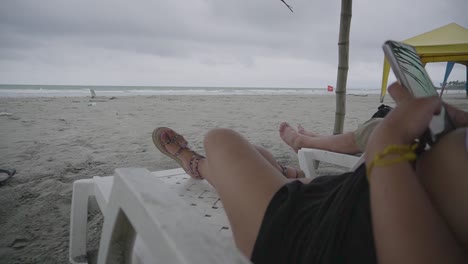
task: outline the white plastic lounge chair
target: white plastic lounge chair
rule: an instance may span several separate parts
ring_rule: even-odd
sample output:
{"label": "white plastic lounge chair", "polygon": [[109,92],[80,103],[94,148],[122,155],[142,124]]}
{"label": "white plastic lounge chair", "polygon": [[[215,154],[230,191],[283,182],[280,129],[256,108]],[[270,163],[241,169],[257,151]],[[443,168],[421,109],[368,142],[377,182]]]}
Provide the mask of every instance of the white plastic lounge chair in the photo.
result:
{"label": "white plastic lounge chair", "polygon": [[[75,263],[87,263],[86,254],[87,222],[88,208],[96,204],[104,215],[104,222],[98,259],[99,263],[117,263],[130,259],[135,263],[154,263],[156,259],[164,263],[250,263],[238,251],[234,245],[228,221],[216,191],[205,181],[193,180],[181,169],[166,170],[151,173],[144,169],[117,169],[114,176],[92,178],[75,181],[73,187],[73,194],[71,210],[70,243],[70,262]],[[319,160],[350,168],[357,167],[364,158],[316,149],[300,149],[298,155],[301,169],[305,172],[307,177],[313,178],[317,176],[315,170]],[[217,257],[224,257],[222,261]],[[116,260],[115,256],[122,257]]]}
{"label": "white plastic lounge chair", "polygon": [[305,175],[309,178],[313,178],[317,177],[316,169],[318,168],[318,165],[321,161],[337,165],[348,168],[351,170],[355,169],[364,162],[364,155],[360,156],[351,155],[317,149],[307,148],[301,148],[298,152],[298,156],[300,168],[304,171]]}
{"label": "white plastic lounge chair", "polygon": [[86,256],[86,240],[88,204],[92,205],[95,201],[105,216],[98,259],[98,263],[118,263],[130,260],[134,263],[152,263],[156,262],[167,263],[250,263],[235,247],[227,218],[217,195],[213,188],[205,181],[192,180],[182,169],[176,169],[150,173],[145,169],[117,169],[114,176],[93,178],[75,181],[73,189],[70,235],[70,262],[75,263],[87,263]]}

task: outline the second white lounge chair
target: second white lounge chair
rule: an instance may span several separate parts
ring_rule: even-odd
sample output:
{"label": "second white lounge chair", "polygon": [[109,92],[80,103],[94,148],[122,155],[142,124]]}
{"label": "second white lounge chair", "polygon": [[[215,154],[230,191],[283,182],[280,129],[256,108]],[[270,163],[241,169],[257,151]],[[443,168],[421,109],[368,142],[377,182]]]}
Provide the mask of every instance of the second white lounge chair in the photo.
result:
{"label": "second white lounge chair", "polygon": [[364,155],[360,156],[344,154],[324,150],[308,148],[303,148],[298,151],[298,156],[300,168],[304,171],[306,177],[310,178],[314,178],[318,176],[316,170],[318,167],[319,162],[325,162],[341,166],[350,169],[350,171],[355,169],[364,162]]}

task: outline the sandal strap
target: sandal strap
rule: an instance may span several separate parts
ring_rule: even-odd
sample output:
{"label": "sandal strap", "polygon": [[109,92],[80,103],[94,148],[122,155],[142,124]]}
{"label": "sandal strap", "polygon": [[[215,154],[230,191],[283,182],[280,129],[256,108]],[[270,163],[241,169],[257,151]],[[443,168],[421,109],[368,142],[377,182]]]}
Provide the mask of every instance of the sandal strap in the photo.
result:
{"label": "sandal strap", "polygon": [[163,142],[162,143],[163,146],[170,144],[174,142],[175,142],[179,135],[177,134],[175,137],[171,138],[170,137],[167,141]]}
{"label": "sandal strap", "polygon": [[192,156],[189,163],[188,169],[191,176],[197,179],[203,179],[198,169],[198,167],[200,160],[205,159],[205,157],[199,154],[194,151],[190,151],[192,152]]}
{"label": "sandal strap", "polygon": [[[175,143],[180,146],[185,147],[187,147],[188,144],[186,142],[184,143],[182,143],[182,145],[177,142],[177,141],[181,136],[182,135],[177,134],[172,138],[170,138],[170,139],[166,141],[161,143],[162,146],[169,145],[167,144]],[[183,140],[185,141],[185,139]]]}
{"label": "sandal strap", "polygon": [[286,177],[287,177],[287,173],[288,169],[287,167],[279,163],[277,164],[279,165],[281,169],[281,173]]}
{"label": "sandal strap", "polygon": [[295,170],[296,174],[295,172],[295,177],[296,179],[299,178],[299,172],[296,168]]}
{"label": "sandal strap", "polygon": [[177,157],[181,154],[183,150],[187,149],[188,148],[184,147],[181,146],[177,151],[177,152],[173,154],[176,158]]}
{"label": "sandal strap", "polygon": [[288,174],[288,170],[290,169],[294,169],[295,173],[295,177],[293,178],[299,178],[299,170],[283,165],[279,163],[277,164],[279,165],[281,169],[281,173],[287,178]]}

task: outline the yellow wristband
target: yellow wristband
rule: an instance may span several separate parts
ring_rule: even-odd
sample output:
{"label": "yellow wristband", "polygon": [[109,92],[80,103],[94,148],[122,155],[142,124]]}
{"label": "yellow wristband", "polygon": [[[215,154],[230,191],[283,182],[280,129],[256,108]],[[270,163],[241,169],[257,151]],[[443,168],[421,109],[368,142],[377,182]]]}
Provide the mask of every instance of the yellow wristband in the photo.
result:
{"label": "yellow wristband", "polygon": [[[390,145],[385,148],[382,152],[376,154],[374,158],[369,165],[367,169],[367,178],[370,183],[370,177],[372,170],[375,166],[388,166],[399,163],[405,161],[412,161],[416,160],[417,156],[415,153],[417,147],[417,143],[412,145]],[[388,159],[388,155],[399,155],[396,157]]]}

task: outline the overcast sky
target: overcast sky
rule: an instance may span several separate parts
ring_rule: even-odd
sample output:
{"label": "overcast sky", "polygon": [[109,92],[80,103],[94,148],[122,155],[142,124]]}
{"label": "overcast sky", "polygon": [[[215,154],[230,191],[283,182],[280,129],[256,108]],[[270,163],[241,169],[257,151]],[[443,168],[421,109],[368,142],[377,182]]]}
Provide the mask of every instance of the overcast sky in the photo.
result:
{"label": "overcast sky", "polygon": [[[323,87],[328,84],[335,85],[338,59],[337,47],[341,0],[286,0],[295,9],[293,14],[278,0],[116,0],[110,1],[82,0],[0,0],[0,83],[21,84],[137,85],[281,87]],[[381,46],[386,39],[403,40],[453,22],[468,28],[468,0],[395,0],[389,1],[367,0],[353,0],[350,48],[350,64],[348,87],[380,88],[383,57]],[[446,64],[428,65],[428,70],[434,82],[441,82]],[[465,80],[464,67],[457,65],[452,75],[452,80]]]}

